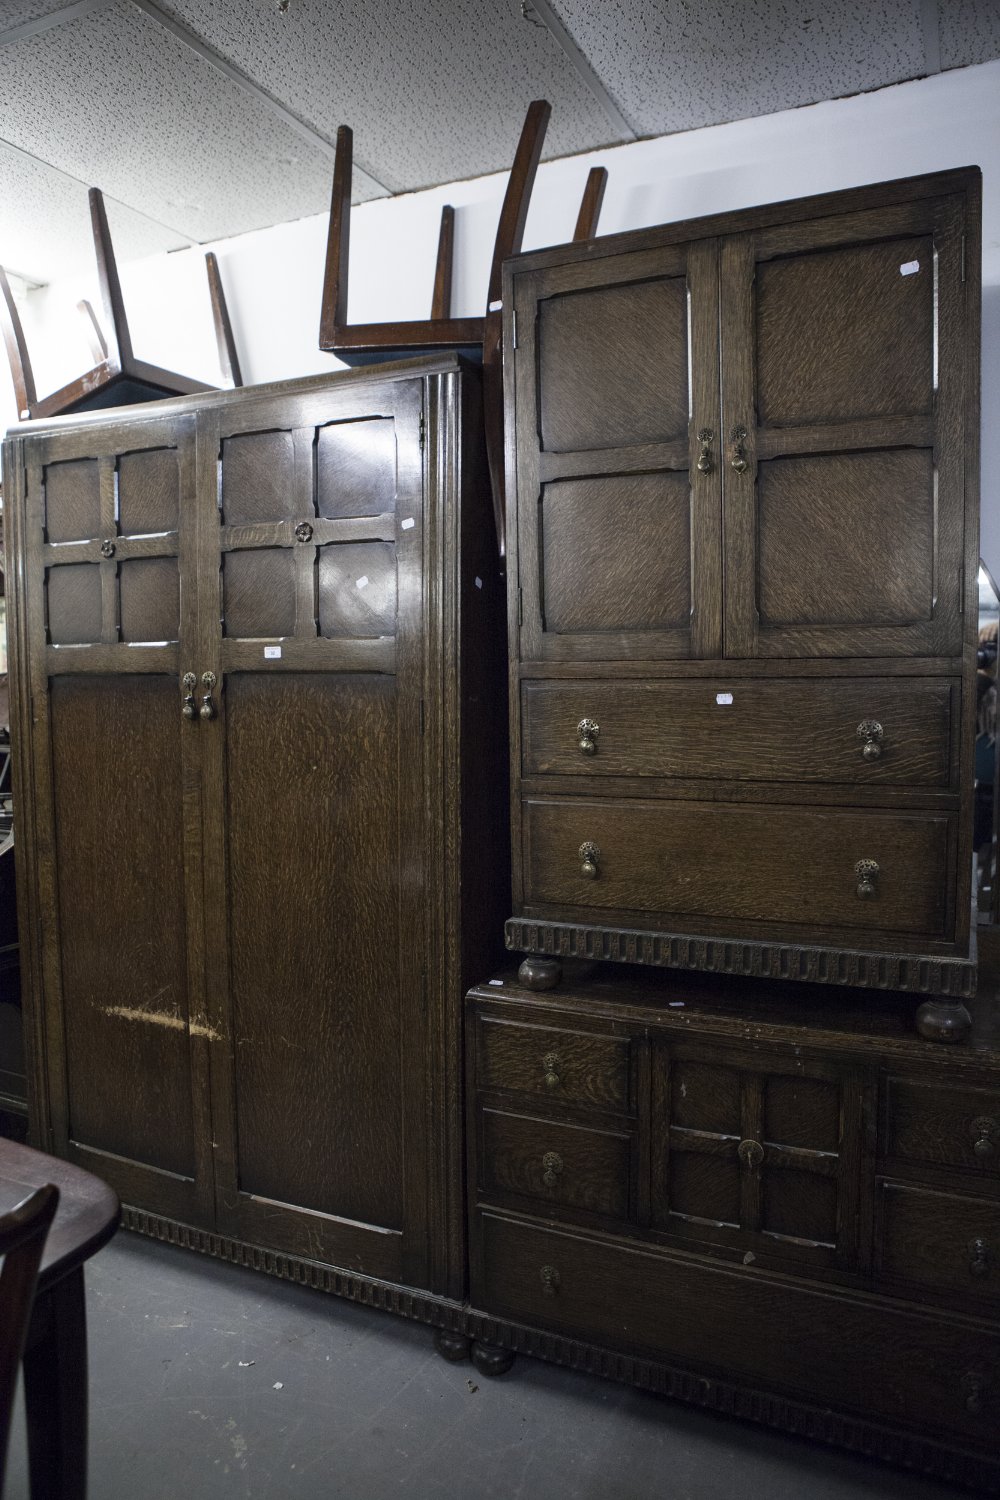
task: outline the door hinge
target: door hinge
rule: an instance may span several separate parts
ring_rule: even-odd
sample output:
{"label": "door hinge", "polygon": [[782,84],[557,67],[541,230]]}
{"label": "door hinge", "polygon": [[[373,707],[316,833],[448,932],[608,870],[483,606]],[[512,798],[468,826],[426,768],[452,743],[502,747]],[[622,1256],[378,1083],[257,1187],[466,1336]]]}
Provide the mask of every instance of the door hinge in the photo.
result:
{"label": "door hinge", "polygon": [[523,624],[523,596],[522,589],[519,585],[517,592],[518,610],[518,624],[520,628]]}
{"label": "door hinge", "polygon": [[512,311],[512,347],[516,350],[518,346],[517,321],[517,314],[516,309]]}
{"label": "door hinge", "polygon": [[419,446],[422,451],[425,447],[426,433],[425,413],[421,410],[419,418]]}
{"label": "door hinge", "polygon": [[962,283],[965,283],[967,279],[966,262],[966,246],[967,242],[965,232],[961,237],[961,273],[960,278]]}
{"label": "door hinge", "polygon": [[419,704],[419,732],[422,737],[425,733],[425,700],[421,697]]}

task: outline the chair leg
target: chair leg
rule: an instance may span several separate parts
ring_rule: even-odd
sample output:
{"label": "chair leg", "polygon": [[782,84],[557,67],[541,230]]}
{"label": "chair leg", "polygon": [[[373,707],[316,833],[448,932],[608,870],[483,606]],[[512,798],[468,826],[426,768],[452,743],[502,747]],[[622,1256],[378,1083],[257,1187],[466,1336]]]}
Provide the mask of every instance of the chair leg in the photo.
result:
{"label": "chair leg", "polygon": [[215,252],[206,252],[206,265],[220,367],[223,377],[234,388],[242,387],[243,381],[229,313]]}
{"label": "chair leg", "polygon": [[36,1303],[38,1334],[29,1344],[23,1362],[31,1500],[87,1500],[87,1350],[83,1267],[79,1267],[44,1293]]}
{"label": "chair leg", "polygon": [[595,237],[608,177],[607,169],[600,167],[594,167],[589,172],[573,237],[574,242],[586,241]]}
{"label": "chair leg", "polygon": [[337,328],[347,324],[351,199],[353,164],[353,133],[348,126],[340,126],[337,133],[335,160],[320,322],[320,349],[330,349],[336,343]]}
{"label": "chair leg", "polygon": [[133,361],[133,352],[115,256],[102,195],[99,189],[91,188],[89,195],[95,253],[102,305],[107,330],[108,362],[118,369],[128,371]]}
{"label": "chair leg", "polygon": [[442,209],[436,262],[434,286],[430,316],[432,321],[450,319],[453,275],[454,209],[451,205],[444,205]]}
{"label": "chair leg", "polygon": [[0,329],[2,333],[12,376],[19,420],[27,420],[36,401],[36,392],[31,365],[17,308],[4,270],[0,266]]}

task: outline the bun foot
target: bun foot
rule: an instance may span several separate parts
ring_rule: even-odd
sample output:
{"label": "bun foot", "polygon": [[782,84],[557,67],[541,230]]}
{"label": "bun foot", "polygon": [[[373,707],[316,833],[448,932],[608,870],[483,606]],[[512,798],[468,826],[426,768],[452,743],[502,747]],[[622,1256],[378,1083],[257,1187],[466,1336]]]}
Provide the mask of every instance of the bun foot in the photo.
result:
{"label": "bun foot", "polygon": [[471,1356],[475,1368],[484,1376],[493,1377],[501,1375],[510,1370],[516,1355],[506,1348],[477,1341],[472,1343]]}
{"label": "bun foot", "polygon": [[972,1024],[970,1013],[963,1003],[941,997],[928,1000],[922,1003],[917,1010],[915,1019],[916,1029],[921,1036],[928,1040],[947,1043],[964,1043],[971,1034]]}
{"label": "bun foot", "polygon": [[461,1362],[470,1358],[471,1348],[471,1339],[465,1335],[438,1328],[434,1331],[433,1341],[435,1350],[441,1357],[450,1362]]}
{"label": "bun foot", "polygon": [[543,991],[555,988],[562,978],[562,966],[558,959],[545,956],[528,954],[518,968],[518,977],[523,986],[533,991]]}

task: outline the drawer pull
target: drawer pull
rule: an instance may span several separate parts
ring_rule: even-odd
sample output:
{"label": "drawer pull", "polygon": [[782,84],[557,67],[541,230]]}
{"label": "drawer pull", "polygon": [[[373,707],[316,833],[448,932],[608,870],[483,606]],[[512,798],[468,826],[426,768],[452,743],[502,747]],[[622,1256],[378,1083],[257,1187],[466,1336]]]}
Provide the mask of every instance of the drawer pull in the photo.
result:
{"label": "drawer pull", "polygon": [[863,742],[861,753],[865,761],[873,761],[881,758],[882,750],[883,728],[879,722],[872,719],[866,719],[857,725],[857,735]]}
{"label": "drawer pull", "polygon": [[578,746],[581,753],[590,756],[597,753],[597,745],[596,741],[600,732],[600,726],[594,719],[584,718],[578,723],[577,732],[579,739]]}
{"label": "drawer pull", "polygon": [[194,697],[194,690],[197,684],[197,676],[192,672],[188,672],[183,675],[182,682],[185,692],[182,702],[182,715],[188,719],[195,719],[198,715],[198,711]]}
{"label": "drawer pull", "polygon": [[553,1265],[545,1265],[540,1268],[540,1277],[544,1296],[555,1296],[560,1286],[561,1280],[559,1271]]}
{"label": "drawer pull", "polygon": [[877,888],[876,883],[880,873],[880,868],[878,862],[872,859],[860,859],[855,866],[855,873],[858,878],[856,892],[859,899],[869,900],[877,897]]}
{"label": "drawer pull", "polygon": [[199,711],[200,717],[205,720],[210,720],[215,717],[216,711],[212,696],[212,692],[217,683],[216,675],[210,671],[206,671],[202,677],[202,683],[205,689]]}
{"label": "drawer pull", "polygon": [[588,879],[596,879],[599,874],[598,861],[602,855],[598,846],[591,841],[585,841],[579,848],[578,855],[581,861],[581,874]]}
{"label": "drawer pull", "polygon": [[973,1138],[973,1152],[980,1161],[990,1161],[996,1153],[997,1142],[1000,1138],[1000,1122],[990,1117],[977,1117],[970,1123],[970,1133]]}
{"label": "drawer pull", "polygon": [[759,1167],[764,1157],[764,1148],[760,1142],[751,1139],[747,1139],[740,1142],[737,1148],[737,1154],[744,1167],[750,1170],[754,1170]]}
{"label": "drawer pull", "polygon": [[732,469],[738,473],[744,473],[749,466],[744,447],[744,442],[747,436],[747,429],[742,426],[737,426],[732,429],[731,438],[734,446],[730,462]]}
{"label": "drawer pull", "polygon": [[969,1274],[975,1277],[980,1277],[988,1275],[990,1269],[988,1247],[987,1243],[982,1237],[975,1237],[968,1244],[969,1262]]}
{"label": "drawer pull", "polygon": [[969,1370],[961,1379],[961,1389],[965,1399],[965,1408],[970,1414],[977,1415],[982,1412],[986,1383],[984,1372],[980,1370]]}
{"label": "drawer pull", "polygon": [[542,1159],[543,1173],[542,1181],[545,1187],[552,1188],[557,1185],[559,1175],[564,1171],[564,1161],[558,1153],[550,1151],[545,1153]]}
{"label": "drawer pull", "polygon": [[714,436],[713,429],[704,428],[698,431],[698,441],[701,446],[696,465],[697,471],[701,474],[705,475],[711,472],[713,467],[711,453],[711,446]]}
{"label": "drawer pull", "polygon": [[542,1060],[544,1071],[544,1081],[547,1088],[552,1089],[559,1087],[561,1080],[559,1070],[561,1065],[559,1056],[555,1053],[549,1053],[544,1056]]}

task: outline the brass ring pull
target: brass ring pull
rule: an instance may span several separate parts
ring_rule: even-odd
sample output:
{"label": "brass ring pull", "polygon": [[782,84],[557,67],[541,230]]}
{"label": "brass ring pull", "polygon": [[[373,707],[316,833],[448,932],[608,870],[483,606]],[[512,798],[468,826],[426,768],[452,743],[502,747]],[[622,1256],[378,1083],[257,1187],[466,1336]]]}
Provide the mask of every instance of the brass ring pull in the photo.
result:
{"label": "brass ring pull", "polygon": [[969,1274],[975,1277],[982,1277],[988,1275],[990,1271],[988,1243],[981,1237],[975,1237],[968,1243],[969,1263]]}
{"label": "brass ring pull", "polygon": [[877,896],[877,880],[880,874],[880,867],[876,860],[870,859],[860,859],[855,866],[855,873],[858,878],[856,893],[859,899],[870,900]]}
{"label": "brass ring pull", "polygon": [[578,745],[580,752],[585,755],[591,756],[597,753],[597,745],[596,741],[600,732],[600,726],[596,721],[590,718],[583,718],[577,726],[577,733],[579,738]]}
{"label": "brass ring pull", "polygon": [[202,684],[206,690],[203,695],[199,712],[201,719],[210,720],[215,717],[216,709],[212,697],[212,693],[217,681],[215,674],[208,670],[202,677]]}
{"label": "brass ring pull", "polygon": [[197,683],[196,675],[192,672],[186,672],[182,679],[183,686],[186,691],[182,701],[182,715],[188,719],[195,719],[198,713],[194,698],[194,689]]}
{"label": "brass ring pull", "polygon": [[599,874],[598,862],[601,857],[601,852],[599,847],[591,841],[586,841],[579,846],[578,855],[581,861],[581,874],[588,879],[596,879]]}
{"label": "brass ring pull", "polygon": [[296,525],[294,530],[294,534],[297,540],[302,543],[307,543],[313,538],[313,527],[309,522],[303,521]]}
{"label": "brass ring pull", "polygon": [[545,1265],[540,1268],[540,1278],[542,1285],[543,1294],[547,1296],[555,1296],[558,1290],[561,1282],[560,1272],[553,1265]]}
{"label": "brass ring pull", "polygon": [[559,1056],[555,1053],[548,1053],[543,1057],[542,1062],[544,1073],[544,1081],[547,1088],[552,1089],[559,1087],[561,1079],[558,1071],[561,1065]]}
{"label": "brass ring pull", "polygon": [[990,1161],[996,1153],[996,1146],[1000,1136],[1000,1121],[990,1117],[976,1117],[970,1124],[970,1133],[973,1138],[973,1151],[976,1157],[983,1161]]}
{"label": "brass ring pull", "polygon": [[751,1170],[756,1170],[762,1162],[764,1157],[764,1149],[761,1143],[752,1139],[745,1139],[740,1142],[737,1148],[737,1153],[740,1160],[745,1167]]}
{"label": "brass ring pull", "polygon": [[980,1370],[969,1370],[963,1377],[961,1381],[961,1389],[965,1398],[964,1407],[970,1414],[977,1415],[982,1413],[986,1382],[984,1372]]}
{"label": "brass ring pull", "polygon": [[710,473],[713,467],[710,448],[714,437],[713,429],[703,428],[697,434],[700,450],[696,465],[697,471],[704,475]]}
{"label": "brass ring pull", "polygon": [[542,1159],[543,1173],[542,1179],[544,1186],[551,1188],[557,1185],[559,1175],[564,1171],[564,1161],[558,1153],[550,1151],[545,1153]]}
{"label": "brass ring pull", "polygon": [[734,447],[730,462],[732,469],[738,473],[743,473],[748,469],[749,465],[746,455],[744,445],[747,434],[746,428],[742,426],[737,426],[732,429],[731,437]]}
{"label": "brass ring pull", "polygon": [[107,559],[114,558],[116,551],[116,543],[111,539],[103,539],[100,545],[100,551],[102,556]]}
{"label": "brass ring pull", "polygon": [[879,759],[882,754],[883,727],[879,722],[871,719],[867,719],[858,724],[856,734],[863,742],[861,751],[863,758],[867,761],[873,761]]}

